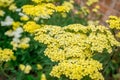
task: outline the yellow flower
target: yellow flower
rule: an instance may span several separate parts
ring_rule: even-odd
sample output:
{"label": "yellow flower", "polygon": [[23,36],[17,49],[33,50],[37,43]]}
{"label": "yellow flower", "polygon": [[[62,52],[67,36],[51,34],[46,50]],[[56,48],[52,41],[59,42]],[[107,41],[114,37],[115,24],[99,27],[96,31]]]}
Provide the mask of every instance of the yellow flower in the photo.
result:
{"label": "yellow flower", "polygon": [[37,24],[33,21],[28,21],[23,27],[23,29],[27,32],[32,33],[36,32],[34,31],[40,28],[40,25]]}
{"label": "yellow flower", "polygon": [[24,73],[28,74],[28,72],[29,74],[32,68],[30,65],[26,65],[25,70],[24,68]]}
{"label": "yellow flower", "polygon": [[[88,76],[89,74],[89,77],[93,80],[104,80],[104,79],[101,73],[99,72],[102,68],[102,64],[95,60],[91,59],[85,59],[87,60],[83,59],[74,58],[72,59],[65,60],[59,63],[58,65],[54,66],[50,74],[50,75],[55,77],[60,78],[61,75],[66,75],[64,76],[71,78],[69,79],[82,80],[80,79],[84,78],[84,76]],[[97,75],[94,75],[95,74]]]}
{"label": "yellow flower", "polygon": [[13,22],[12,25],[13,30],[16,30],[19,26],[20,28],[21,23],[17,21],[18,22]]}
{"label": "yellow flower", "polygon": [[97,5],[97,7],[96,5],[94,9],[91,10],[94,12],[98,12],[98,11],[100,8],[101,7]]}
{"label": "yellow flower", "polygon": [[70,10],[74,8],[72,3],[67,1],[63,1],[65,2],[61,5],[65,6],[68,10]]}
{"label": "yellow flower", "polygon": [[[36,5],[24,5],[22,8],[23,11],[22,12],[33,17],[35,20],[38,19],[42,18],[43,19],[47,19],[51,17],[52,14],[53,16],[54,12],[65,13],[69,12],[72,8],[73,10],[73,6],[72,1],[68,2],[66,1],[61,5],[56,5],[53,3],[51,3],[55,1],[53,0],[32,0],[32,1],[38,4]],[[37,17],[39,18],[36,18]]]}
{"label": "yellow flower", "polygon": [[44,73],[41,75],[41,79],[39,80],[47,80],[45,74]]}
{"label": "yellow flower", "polygon": [[89,0],[85,3],[89,6],[90,6],[95,3],[99,1],[100,0]]}
{"label": "yellow flower", "polygon": [[42,69],[42,66],[39,64],[37,64],[37,69],[40,70]]}
{"label": "yellow flower", "polygon": [[115,46],[120,46],[120,44],[114,37],[110,31],[105,26],[97,25],[92,25],[84,26],[80,24],[72,24],[64,27],[48,25],[42,25],[42,27],[36,30],[34,39],[38,41],[47,45],[47,47],[44,52],[46,56],[47,56],[54,62],[58,62],[58,65],[55,65],[52,70],[51,72],[51,76],[53,76],[59,78],[62,76],[60,75],[66,75],[64,76],[71,78],[69,79],[74,79],[81,80],[85,76],[89,76],[93,80],[104,80],[103,76],[102,75],[99,71],[102,70],[102,64],[97,61],[92,59],[93,55],[97,53],[103,53],[104,50],[107,50],[108,54],[112,52],[112,47]]}
{"label": "yellow flower", "polygon": [[[81,7],[82,12],[86,15],[89,13],[90,13],[90,11],[87,7],[83,6],[84,7]],[[81,11],[80,13],[82,14]]]}
{"label": "yellow flower", "polygon": [[65,6],[57,6],[56,9],[57,12],[68,12],[68,9],[67,11]]}
{"label": "yellow flower", "polygon": [[25,67],[25,65],[21,64],[20,63],[19,67],[21,71],[24,71]]}
{"label": "yellow flower", "polygon": [[19,67],[19,69],[25,73],[25,74],[29,74],[32,68],[30,65],[26,65],[26,66],[22,64],[20,64]]}
{"label": "yellow flower", "polygon": [[19,19],[23,21],[28,21],[29,19],[29,17],[27,16],[23,16]]}
{"label": "yellow flower", "polygon": [[30,39],[31,38],[25,37],[21,39],[17,47],[20,48],[25,49],[29,47],[30,46],[29,43]]}
{"label": "yellow flower", "polygon": [[0,7],[5,7],[10,6],[10,4],[14,2],[14,0],[0,0]]}
{"label": "yellow flower", "polygon": [[9,49],[2,49],[4,50],[0,49],[0,62],[4,62],[5,61],[6,62],[11,60],[14,55],[13,51]]}
{"label": "yellow flower", "polygon": [[19,44],[13,41],[12,40],[10,44],[13,46],[13,50],[17,50],[17,48]]}
{"label": "yellow flower", "polygon": [[116,35],[116,37],[120,38],[120,33],[119,31]]}
{"label": "yellow flower", "polygon": [[14,11],[17,9],[17,8],[16,4],[12,4],[9,6],[9,10]]}
{"label": "yellow flower", "polygon": [[29,44],[25,43],[21,43],[18,45],[18,49],[19,48],[25,49],[29,47]]}
{"label": "yellow flower", "polygon": [[29,43],[30,39],[31,38],[25,37],[21,39],[21,43]]}
{"label": "yellow flower", "polygon": [[110,25],[108,26],[112,29],[115,29],[120,30],[120,17],[114,16],[109,16],[109,18],[106,22]]}
{"label": "yellow flower", "polygon": [[0,16],[4,16],[5,12],[2,10],[0,10]]}
{"label": "yellow flower", "polygon": [[65,18],[67,17],[67,14],[65,13],[61,13],[62,17]]}
{"label": "yellow flower", "polygon": [[16,59],[16,55],[15,57],[14,55],[10,58],[15,61]]}
{"label": "yellow flower", "polygon": [[36,3],[40,3],[44,0],[31,0]]}

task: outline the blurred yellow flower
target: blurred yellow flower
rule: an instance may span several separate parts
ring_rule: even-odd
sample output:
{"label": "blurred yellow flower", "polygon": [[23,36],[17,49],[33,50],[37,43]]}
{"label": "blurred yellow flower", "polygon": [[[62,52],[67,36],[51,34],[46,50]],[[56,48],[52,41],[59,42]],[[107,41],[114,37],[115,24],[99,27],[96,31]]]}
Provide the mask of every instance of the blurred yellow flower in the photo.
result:
{"label": "blurred yellow flower", "polygon": [[10,5],[10,4],[14,2],[14,0],[0,0],[0,7],[6,7]]}
{"label": "blurred yellow flower", "polygon": [[116,37],[120,38],[120,33],[119,31],[116,35]]}
{"label": "blurred yellow flower", "polygon": [[0,10],[0,16],[4,16],[5,12],[2,10]]}
{"label": "blurred yellow flower", "polygon": [[25,73],[25,74],[29,74],[32,68],[30,65],[26,65],[26,66],[22,64],[20,64],[19,67],[19,69]]}
{"label": "blurred yellow flower", "polygon": [[86,6],[90,6],[95,3],[99,1],[100,0],[87,0],[86,4],[88,5]]}
{"label": "blurred yellow flower", "polygon": [[24,73],[28,74],[28,72],[29,74],[32,68],[30,65],[26,65],[25,70],[24,68]]}
{"label": "blurred yellow flower", "polygon": [[29,19],[29,17],[25,15],[23,16],[21,16],[20,20],[24,21],[28,21]]}
{"label": "blurred yellow flower", "polygon": [[37,69],[40,70],[42,69],[42,66],[39,64],[37,64]]}
{"label": "blurred yellow flower", "polygon": [[13,30],[16,30],[19,26],[20,28],[21,23],[17,21],[18,22],[13,22],[12,25]]}
{"label": "blurred yellow flower", "polygon": [[21,71],[24,71],[25,67],[25,65],[21,64],[20,63],[19,67]]}
{"label": "blurred yellow flower", "polygon": [[20,48],[25,49],[29,47],[29,44],[27,43],[19,43],[18,48]]}
{"label": "blurred yellow flower", "polygon": [[98,12],[98,11],[100,8],[100,6],[96,5],[98,6],[94,6],[96,7],[91,10],[94,12]]}
{"label": "blurred yellow flower", "polygon": [[18,8],[17,7],[15,3],[14,3],[9,6],[9,10],[14,11]]}
{"label": "blurred yellow flower", "polygon": [[39,80],[47,80],[45,74],[44,73],[41,75],[41,79]]}

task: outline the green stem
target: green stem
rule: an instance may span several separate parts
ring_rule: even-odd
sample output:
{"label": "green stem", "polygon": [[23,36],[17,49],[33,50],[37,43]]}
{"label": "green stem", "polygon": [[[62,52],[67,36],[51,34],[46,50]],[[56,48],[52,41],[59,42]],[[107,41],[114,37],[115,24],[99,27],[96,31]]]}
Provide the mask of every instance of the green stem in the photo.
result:
{"label": "green stem", "polygon": [[2,67],[2,63],[0,66],[0,70],[3,75],[8,78],[10,78],[8,74],[6,74],[4,69]]}
{"label": "green stem", "polygon": [[118,47],[116,51],[114,48],[114,52],[113,50],[112,54],[106,63],[103,69],[103,72],[102,73],[104,74],[109,66],[110,61],[111,61],[116,53],[118,53],[119,48]]}

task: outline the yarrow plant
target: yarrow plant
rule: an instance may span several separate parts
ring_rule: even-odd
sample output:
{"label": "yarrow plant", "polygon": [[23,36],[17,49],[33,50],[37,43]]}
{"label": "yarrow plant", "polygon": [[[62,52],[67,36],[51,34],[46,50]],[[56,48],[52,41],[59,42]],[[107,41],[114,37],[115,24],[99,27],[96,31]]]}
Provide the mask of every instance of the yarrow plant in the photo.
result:
{"label": "yarrow plant", "polygon": [[[99,73],[99,70],[102,70],[102,64],[97,61],[92,59],[93,56],[97,53],[102,53],[106,50],[109,54],[110,53],[112,52],[112,48],[116,46],[120,46],[120,44],[114,37],[110,31],[106,27],[102,26],[92,26],[94,25],[85,26],[78,24],[72,24],[74,25],[69,25],[62,28],[58,26],[46,25],[39,28],[41,29],[36,30],[35,37],[34,39],[47,45],[47,47],[45,51],[44,50],[45,55],[49,57],[52,61],[57,62],[58,62],[58,65],[54,66],[51,72],[51,75],[56,77],[60,78],[61,75],[65,75],[65,76],[70,78],[71,79],[81,79],[86,76],[89,76],[91,79],[96,80],[98,79],[102,80],[104,79],[101,73]],[[87,68],[88,71],[84,70]],[[81,72],[84,74],[80,74],[80,72]],[[93,66],[90,68],[88,67]],[[93,65],[96,64],[98,65]],[[90,69],[91,71],[88,70]],[[93,67],[94,69],[92,69]],[[76,70],[77,68],[78,70]],[[95,71],[93,70],[95,69]],[[79,72],[77,71],[81,71]],[[94,75],[95,74],[97,75]]]}
{"label": "yarrow plant", "polygon": [[[100,54],[103,58],[105,54],[112,56],[116,48],[120,46],[120,42],[117,41],[111,30],[112,29],[119,29],[119,18],[115,16],[111,16],[108,22],[110,24],[110,28],[100,25],[88,22],[86,16],[89,12],[88,7],[93,5],[93,4],[98,2],[98,0],[87,0],[86,4],[87,6],[79,5],[83,7],[78,7],[73,0],[17,0],[0,0],[0,79],[6,80],[63,80],[103,80],[107,78],[104,75],[104,70],[107,66],[105,64],[107,60],[102,62],[102,58],[100,58]],[[82,9],[76,15],[74,11],[76,7]],[[96,12],[99,8],[99,6],[96,6],[93,11]],[[79,17],[80,13],[84,14],[84,18],[80,16]]]}
{"label": "yarrow plant", "polygon": [[63,1],[65,2],[61,5],[56,5],[50,2],[54,2],[54,0],[46,1],[48,0],[31,0],[37,4],[38,5],[24,5],[22,8],[24,13],[26,14],[34,17],[34,20],[38,20],[40,18],[46,19],[50,18],[50,16],[54,14],[56,12],[63,14],[66,14],[64,13],[71,11],[69,10],[73,9],[72,0],[71,2]]}
{"label": "yarrow plant", "polygon": [[3,49],[5,50],[0,49],[0,64],[2,62],[6,62],[12,60],[12,59],[15,60],[17,58],[14,56],[14,52],[12,50],[8,49]]}

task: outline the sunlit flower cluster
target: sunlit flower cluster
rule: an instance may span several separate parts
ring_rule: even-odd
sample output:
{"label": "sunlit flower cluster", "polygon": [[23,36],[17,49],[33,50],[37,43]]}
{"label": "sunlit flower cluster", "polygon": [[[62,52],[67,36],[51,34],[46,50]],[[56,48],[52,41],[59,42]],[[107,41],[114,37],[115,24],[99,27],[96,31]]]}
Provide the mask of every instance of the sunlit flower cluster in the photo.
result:
{"label": "sunlit flower cluster", "polygon": [[18,8],[17,7],[15,3],[14,4],[14,0],[0,0],[0,7],[4,7],[2,8],[8,7],[9,10],[14,11]]}
{"label": "sunlit flower cluster", "polygon": [[6,49],[8,48],[2,50],[0,47],[0,62],[6,62],[12,60],[12,59],[15,60],[14,52],[10,49]]}
{"label": "sunlit flower cluster", "polygon": [[32,33],[36,32],[34,31],[40,28],[40,25],[37,24],[33,21],[28,21],[23,27],[24,31],[31,33]]}
{"label": "sunlit flower cluster", "polygon": [[66,2],[66,1],[61,5],[56,5],[52,3],[51,2],[50,4],[51,0],[50,1],[50,2],[47,0],[45,0],[50,3],[48,3],[44,2],[46,1],[40,0],[32,0],[37,3],[39,4],[35,5],[25,5],[22,7],[23,11],[23,13],[27,14],[28,15],[35,17],[34,18],[38,17],[39,18],[47,19],[50,18],[51,15],[56,12],[64,13],[69,12],[72,8],[73,10],[73,6],[71,2]]}
{"label": "sunlit flower cluster", "polygon": [[32,68],[30,65],[28,65],[20,64],[19,67],[19,69],[25,73],[25,74],[29,74]]}
{"label": "sunlit flower cluster", "polygon": [[6,7],[10,5],[10,4],[14,2],[14,0],[0,0],[0,7]]}
{"label": "sunlit flower cluster", "polygon": [[[116,46],[120,46],[120,43],[116,40],[115,39],[111,32],[104,26],[92,26],[94,25],[85,26],[78,24],[74,24],[63,27],[63,28],[59,26],[45,25],[40,28],[41,29],[36,30],[35,37],[34,39],[38,41],[47,45],[47,47],[45,51],[44,50],[45,55],[49,57],[52,61],[59,62],[58,64],[59,65],[54,67],[51,73],[52,76],[55,76],[59,78],[61,75],[65,75],[65,76],[70,78],[71,79],[80,79],[84,77],[85,76],[90,75],[88,76],[95,80],[98,79],[103,80],[103,78],[101,74],[99,73],[99,69],[100,71],[102,67],[99,68],[98,69],[96,64],[101,65],[99,62],[95,63],[94,60],[91,60],[93,55],[97,52],[101,53],[106,50],[107,50],[108,53],[111,53],[112,51],[112,47]],[[81,61],[79,65],[75,65],[81,60],[85,60],[83,62],[84,66],[86,66],[90,67],[90,66],[94,67],[96,70],[94,71],[94,69],[89,69],[92,70],[93,70],[93,73],[90,74],[87,72],[83,74],[76,73],[76,71],[80,71],[78,70],[73,70],[76,69],[75,66],[79,67],[81,66],[83,71],[84,67],[83,68],[82,63]],[[74,61],[75,58],[75,62],[72,63],[74,64],[69,64],[69,61]],[[87,65],[87,64],[90,59],[91,61],[89,65]],[[66,67],[66,69],[70,69],[69,70],[65,70],[65,68]],[[96,74],[92,74],[95,72],[96,72]],[[99,76],[100,77],[95,77],[95,76]],[[93,64],[95,65],[93,66],[91,65]],[[64,68],[64,69],[60,69],[63,68]],[[65,66],[69,66],[67,67]],[[71,72],[72,70],[72,74]]]}
{"label": "sunlit flower cluster", "polygon": [[62,28],[58,26],[45,25],[45,26],[40,28],[35,35],[35,40],[39,40],[38,41],[48,45],[48,47],[45,51],[45,54],[50,57],[53,61],[58,61],[70,58],[71,57],[78,57],[83,58],[83,56],[86,57],[91,57],[94,52],[98,52],[102,53],[105,49],[110,53],[112,52],[112,47],[115,46],[120,46],[120,43],[117,41],[116,41],[114,37],[108,29],[103,26],[92,26],[92,25],[87,27],[79,24],[72,24],[74,25],[69,25]]}
{"label": "sunlit flower cluster", "polygon": [[110,28],[112,29],[116,29],[120,30],[120,17],[114,16],[109,16],[109,20],[107,20],[107,24],[108,23]]}
{"label": "sunlit flower cluster", "polygon": [[[117,30],[117,33],[115,31],[114,33],[116,37],[119,38],[120,38],[120,17],[114,16],[109,16],[109,20],[108,18],[107,22],[109,25],[110,29],[115,30]],[[116,34],[115,34],[115,33],[116,33]]]}
{"label": "sunlit flower cluster", "polygon": [[84,76],[88,76],[92,79],[90,80],[104,80],[104,79],[101,73],[97,72],[102,69],[102,64],[95,60],[91,59],[86,59],[88,60],[82,59],[75,58],[75,59],[64,60],[63,62],[58,63],[58,65],[53,67],[53,69],[51,73],[52,76],[60,78],[60,76],[64,74],[65,76],[71,78],[69,79],[82,80],[82,78],[86,77]]}

